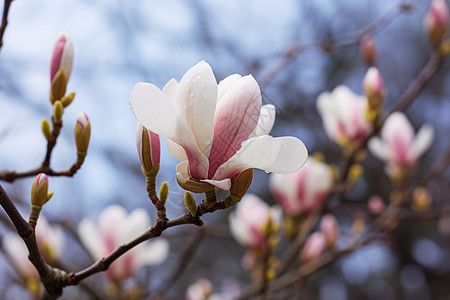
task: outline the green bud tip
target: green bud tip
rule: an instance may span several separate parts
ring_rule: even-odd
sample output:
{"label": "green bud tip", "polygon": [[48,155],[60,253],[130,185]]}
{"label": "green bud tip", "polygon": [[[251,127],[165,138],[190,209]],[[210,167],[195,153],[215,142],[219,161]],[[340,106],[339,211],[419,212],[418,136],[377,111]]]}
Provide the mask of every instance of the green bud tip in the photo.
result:
{"label": "green bud tip", "polygon": [[63,105],[61,102],[61,101],[58,100],[54,102],[54,107],[53,114],[55,122],[61,122],[63,113],[64,112]]}
{"label": "green bud tip", "polygon": [[41,123],[41,130],[47,140],[48,140],[51,134],[51,131],[49,121],[45,118],[44,118]]}
{"label": "green bud tip", "polygon": [[168,182],[166,181],[164,181],[161,186],[160,189],[159,197],[161,201],[165,204],[168,197],[169,189]]}
{"label": "green bud tip", "polygon": [[185,192],[184,197],[186,207],[190,213],[191,215],[195,217],[197,213],[197,206],[195,200],[193,196],[190,192]]}

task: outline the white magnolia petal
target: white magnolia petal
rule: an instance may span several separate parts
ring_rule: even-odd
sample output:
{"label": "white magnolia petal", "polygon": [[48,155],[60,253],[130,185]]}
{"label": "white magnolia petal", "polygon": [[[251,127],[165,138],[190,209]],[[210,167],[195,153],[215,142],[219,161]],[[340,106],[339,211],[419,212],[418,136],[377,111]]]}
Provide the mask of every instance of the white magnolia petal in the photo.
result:
{"label": "white magnolia petal", "polygon": [[97,227],[92,220],[88,219],[83,219],[78,226],[78,234],[81,241],[86,248],[89,252],[93,259],[98,259],[102,257],[107,254],[103,244],[103,240],[101,235]]}
{"label": "white magnolia petal", "polygon": [[388,159],[390,156],[390,151],[388,147],[380,138],[376,137],[370,139],[368,143],[368,147],[371,153],[375,156],[384,161]]}
{"label": "white magnolia petal", "polygon": [[21,275],[27,278],[38,278],[38,274],[35,268],[29,260],[28,257],[28,250],[23,240],[15,233],[6,233],[2,238],[2,245],[4,250],[8,256],[11,261],[13,265]]}
{"label": "white magnolia petal", "polygon": [[[197,146],[197,143],[193,133],[181,116],[177,109],[157,87],[151,84],[145,83],[138,83],[133,90],[130,102],[131,108],[136,118],[143,126],[152,131],[173,141],[181,146],[192,155],[192,159],[197,160],[199,165],[208,165],[207,157],[202,154]],[[204,170],[206,178],[207,169]]]}
{"label": "white magnolia petal", "polygon": [[327,134],[331,139],[335,139],[338,135],[337,120],[334,107],[335,107],[334,101],[332,101],[331,93],[327,92],[323,92],[318,96],[317,103],[317,109],[322,119],[324,126],[324,128]]}
{"label": "white magnolia petal", "polygon": [[411,124],[404,114],[401,112],[396,111],[389,116],[386,120],[381,131],[381,136],[386,143],[394,150],[401,139],[403,145],[411,145],[414,137],[414,130]]}
{"label": "white magnolia petal", "polygon": [[238,217],[238,212],[236,208],[229,216],[229,220],[230,230],[233,237],[242,245],[247,245],[251,244],[252,238],[252,234],[249,227],[245,221],[245,219],[239,216]]}
{"label": "white magnolia petal", "polygon": [[217,96],[217,83],[211,67],[205,61],[201,61],[187,72],[181,80],[178,86],[176,98],[176,103],[182,117],[192,131],[194,135],[199,149],[208,157],[212,145],[214,126],[214,117],[216,108]]}
{"label": "white magnolia petal", "polygon": [[188,168],[188,161],[183,161],[179,163],[178,163],[176,167],[177,177],[178,180],[183,183],[187,181],[189,179]]}
{"label": "white magnolia petal", "polygon": [[186,152],[185,152],[184,148],[171,140],[166,138],[166,141],[168,149],[172,156],[178,160],[181,161],[187,160]]}
{"label": "white magnolia petal", "polygon": [[301,168],[306,161],[308,157],[308,153],[307,149],[303,143],[298,139],[294,137],[290,136],[273,138],[275,140],[271,143],[278,143],[282,146],[276,158],[271,165],[263,169],[267,172],[280,173],[284,174],[294,172]]}
{"label": "white magnolia petal", "polygon": [[162,92],[169,98],[174,105],[176,105],[175,103],[176,99],[176,95],[179,83],[174,79],[172,78],[173,79],[169,80],[163,88]]}
{"label": "white magnolia petal", "polygon": [[428,124],[424,124],[420,129],[413,141],[411,148],[408,154],[409,158],[413,160],[417,160],[430,146],[433,141],[434,135],[434,130],[432,126]]}
{"label": "white magnolia petal", "polygon": [[299,184],[295,181],[283,174],[273,173],[275,174],[271,174],[269,182],[272,194],[276,196],[277,200],[283,207],[286,211],[290,211],[297,207],[301,204],[300,201],[296,201],[299,187]]}
{"label": "white magnolia petal", "polygon": [[119,245],[128,242],[132,239],[136,238],[143,232],[149,228],[150,222],[147,212],[143,209],[138,208],[133,211],[127,216],[125,217],[123,226],[119,232],[117,232]]}
{"label": "white magnolia petal", "polygon": [[225,190],[229,190],[231,187],[231,180],[227,178],[226,179],[220,180],[207,180],[209,179],[200,180],[200,181],[208,183],[220,189]]}
{"label": "white magnolia petal", "polygon": [[272,129],[273,125],[274,125],[276,112],[275,106],[270,104],[266,104],[261,107],[261,113],[257,124],[255,129],[252,133],[249,138],[251,138],[257,136],[265,135],[269,134]]}
{"label": "white magnolia petal", "polygon": [[153,265],[161,263],[166,259],[169,253],[169,244],[167,240],[163,238],[159,238],[154,240],[143,245],[136,249],[139,251],[136,257],[136,265]]}
{"label": "white magnolia petal", "polygon": [[233,74],[228,76],[219,82],[218,87],[218,93],[217,102],[219,102],[222,97],[225,93],[236,81],[242,77],[240,74]]}

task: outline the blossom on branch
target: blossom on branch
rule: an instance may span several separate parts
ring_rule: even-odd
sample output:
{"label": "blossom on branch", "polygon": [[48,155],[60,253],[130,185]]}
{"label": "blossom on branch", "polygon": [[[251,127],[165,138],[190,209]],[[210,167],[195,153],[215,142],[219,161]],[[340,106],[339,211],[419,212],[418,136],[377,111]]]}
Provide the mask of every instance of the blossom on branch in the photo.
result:
{"label": "blossom on branch", "polygon": [[144,127],[138,123],[136,130],[136,144],[139,157],[143,173],[147,176],[152,175],[157,175],[151,173],[155,173],[159,170],[160,156],[160,143],[159,136]]}
{"label": "blossom on branch", "polygon": [[372,128],[371,124],[366,117],[366,113],[368,105],[368,101],[366,97],[357,95],[346,86],[341,85],[337,87],[331,92],[324,92],[319,95],[317,101],[317,108],[322,118],[325,130],[328,136],[343,148],[352,148],[360,142],[371,132]]}
{"label": "blossom on branch", "polygon": [[61,100],[65,94],[67,85],[70,75],[72,67],[73,59],[73,45],[69,37],[65,34],[61,34],[57,40],[54,47],[52,57],[51,59],[50,74],[51,87],[50,92],[50,99],[53,104],[57,100]]}
{"label": "blossom on branch", "polygon": [[[103,210],[99,217],[98,224],[96,224],[90,219],[83,219],[78,226],[78,232],[81,240],[93,258],[97,260],[110,254],[117,248],[123,244],[129,242],[143,233],[149,228],[150,222],[148,215],[143,209],[136,209],[131,214],[127,215],[126,211],[119,205],[112,205]],[[106,272],[110,279],[115,280],[121,280],[132,276],[139,266],[158,264],[165,260],[168,254],[168,241],[162,238],[158,238],[154,240],[134,247],[112,263]]]}
{"label": "blossom on branch", "polygon": [[257,196],[252,194],[248,194],[243,197],[241,201],[237,206],[236,210],[229,215],[229,221],[231,233],[236,240],[242,245],[249,248],[263,250],[267,248],[267,226],[271,224],[277,226],[280,222],[280,211],[275,207],[271,207]]}
{"label": "blossom on branch", "polygon": [[310,157],[301,169],[291,174],[272,174],[270,178],[270,186],[272,193],[277,201],[283,209],[284,213],[290,216],[299,216],[307,214],[320,208],[333,186],[333,178],[331,169],[326,163],[320,162]]}
{"label": "blossom on branch", "polygon": [[417,162],[419,158],[430,146],[433,140],[434,131],[430,124],[422,126],[416,136],[414,130],[411,124],[403,113],[399,112],[394,112],[386,120],[381,131],[381,138],[375,137],[370,140],[368,144],[369,150],[377,157],[387,163],[385,170],[388,175],[395,179],[401,179]]}
{"label": "blossom on branch", "polygon": [[445,0],[433,0],[430,5],[429,10],[425,17],[424,21],[424,25],[428,33],[429,38],[433,44],[437,45],[441,42],[444,36],[448,26],[449,20],[449,12],[448,7]]}
{"label": "blossom on branch", "polygon": [[315,260],[321,257],[326,248],[327,244],[327,240],[325,235],[323,232],[317,231],[319,232],[315,232],[308,237],[302,250],[300,254],[300,260],[304,263]]}
{"label": "blossom on branch", "polygon": [[225,190],[230,188],[232,179],[245,170],[251,168],[259,168],[267,172],[288,173],[298,170],[307,158],[307,150],[301,141],[293,137],[284,137],[274,138],[268,135],[273,125],[275,114],[273,105],[261,105],[261,94],[258,84],[251,75],[243,76],[236,74],[227,77],[218,84],[211,68],[206,62],[202,61],[187,71],[179,83],[173,79],[168,82],[162,91],[152,84],[146,83],[138,83],[133,90],[130,102],[131,108],[138,121],[146,128],[166,138],[169,150],[175,158],[181,161],[177,167],[177,180],[181,183],[191,180],[205,182]]}

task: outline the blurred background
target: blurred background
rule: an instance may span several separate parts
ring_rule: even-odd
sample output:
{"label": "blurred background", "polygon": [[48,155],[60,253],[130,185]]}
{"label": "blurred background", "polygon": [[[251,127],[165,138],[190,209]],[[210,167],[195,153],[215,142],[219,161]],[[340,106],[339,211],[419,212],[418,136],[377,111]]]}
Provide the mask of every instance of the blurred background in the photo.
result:
{"label": "blurred background", "polygon": [[[22,171],[37,167],[45,156],[46,142],[40,130],[40,119],[51,116],[52,107],[48,97],[50,82],[50,59],[55,40],[61,32],[68,33],[74,45],[74,62],[67,92],[76,92],[75,100],[64,112],[64,126],[52,157],[51,166],[56,170],[68,169],[77,158],[73,132],[78,112],[83,111],[90,117],[92,132],[89,152],[83,166],[73,178],[50,178],[50,189],[56,194],[43,213],[52,221],[62,223],[74,228],[84,216],[96,219],[103,208],[116,202],[130,211],[138,207],[146,208],[154,221],[155,212],[147,197],[135,144],[136,121],[128,105],[131,92],[137,81],[151,82],[161,88],[171,77],[179,80],[187,70],[201,60],[209,62],[218,81],[233,73],[252,74],[260,82],[264,101],[277,107],[277,120],[271,136],[291,135],[300,138],[311,152],[324,152],[327,163],[342,163],[341,149],[326,137],[315,103],[318,95],[341,84],[347,85],[358,94],[362,94],[361,82],[367,68],[359,55],[359,38],[341,47],[307,47],[279,68],[280,59],[295,43],[306,44],[357,32],[399,5],[396,1],[334,1],[330,0],[240,1],[115,0],[91,1],[82,0],[40,1],[13,1],[0,55],[0,170],[10,169]],[[438,220],[404,222],[393,232],[395,243],[370,245],[337,261],[307,282],[302,292],[303,299],[450,299],[450,235],[449,225],[438,227]],[[198,239],[198,244],[190,255],[191,259],[183,273],[167,292],[168,299],[182,299],[187,286],[200,277],[209,277],[217,291],[248,285],[250,278],[240,264],[245,250],[231,238],[227,225],[227,211],[205,216],[206,228],[201,231],[193,226],[186,226],[165,232],[171,246],[170,258],[162,265],[141,270],[137,279],[150,294],[169,276],[188,240]],[[378,54],[377,63],[388,91],[384,106],[389,109],[426,62],[432,50],[423,27],[423,19],[430,1],[412,1],[414,9],[391,18],[374,32]],[[416,130],[424,123],[432,124],[435,130],[435,141],[417,168],[417,177],[427,171],[449,144],[450,116],[450,75],[448,59],[406,112]],[[369,154],[364,162],[366,173],[336,212],[344,232],[349,232],[355,207],[364,210],[369,197],[375,193],[387,200],[391,185],[379,161]],[[170,192],[167,207],[169,219],[184,213],[183,192],[177,185],[174,174],[177,162],[167,151],[162,141],[161,170],[157,179],[158,184],[168,180]],[[26,299],[26,291],[14,282],[14,272],[4,253],[0,253],[0,299]],[[89,258],[76,243],[71,235],[67,233],[64,260],[70,270],[78,270],[90,264]],[[33,177],[2,184],[13,199],[27,203]],[[430,187],[434,203],[448,202],[450,172],[446,170]],[[268,174],[256,170],[250,190],[273,204],[268,188]],[[89,297],[76,287],[66,288],[64,298]],[[94,287],[105,280],[101,273],[87,280]],[[24,216],[29,214],[29,205],[18,204]],[[0,231],[2,235],[11,229],[1,222]]]}

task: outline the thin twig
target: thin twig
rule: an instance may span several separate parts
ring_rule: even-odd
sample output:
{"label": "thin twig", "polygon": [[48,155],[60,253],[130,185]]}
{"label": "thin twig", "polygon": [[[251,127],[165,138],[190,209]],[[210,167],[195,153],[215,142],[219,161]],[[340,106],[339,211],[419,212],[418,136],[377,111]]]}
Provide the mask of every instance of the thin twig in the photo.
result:
{"label": "thin twig", "polygon": [[8,24],[8,15],[11,4],[13,0],[5,0],[4,3],[4,7],[2,21],[0,28],[0,51],[3,45],[3,38],[6,28]]}

